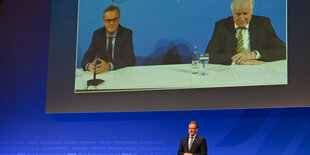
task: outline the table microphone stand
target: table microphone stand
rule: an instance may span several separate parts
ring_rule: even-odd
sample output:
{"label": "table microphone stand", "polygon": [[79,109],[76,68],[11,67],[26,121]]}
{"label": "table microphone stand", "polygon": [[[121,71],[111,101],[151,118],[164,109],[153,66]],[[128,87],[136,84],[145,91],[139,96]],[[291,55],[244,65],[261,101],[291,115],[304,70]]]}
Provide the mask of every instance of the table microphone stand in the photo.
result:
{"label": "table microphone stand", "polygon": [[101,79],[96,79],[96,68],[98,67],[95,66],[93,79],[87,81],[87,86],[97,86],[102,83],[105,81]]}

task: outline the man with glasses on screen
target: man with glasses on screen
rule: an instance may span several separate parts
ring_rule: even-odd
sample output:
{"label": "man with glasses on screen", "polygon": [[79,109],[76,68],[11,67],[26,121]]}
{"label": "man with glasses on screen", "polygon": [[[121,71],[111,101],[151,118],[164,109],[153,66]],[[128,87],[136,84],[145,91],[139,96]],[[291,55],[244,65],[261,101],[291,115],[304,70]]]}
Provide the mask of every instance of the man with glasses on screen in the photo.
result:
{"label": "man with glasses on screen", "polygon": [[182,138],[179,148],[178,153],[178,155],[207,155],[207,148],[206,139],[197,135],[198,127],[198,126],[197,122],[193,121],[192,120],[189,124],[188,130],[189,136],[187,137]]}
{"label": "man with glasses on screen", "polygon": [[124,27],[119,24],[120,13],[120,9],[116,6],[111,5],[104,10],[103,17],[103,21],[104,27],[97,30],[93,34],[92,41],[87,51],[84,56],[82,61],[82,65],[83,69],[94,73],[96,67],[96,73],[102,73],[108,71],[117,69],[129,66],[134,66],[136,62],[135,63],[135,58],[132,39],[132,31]]}
{"label": "man with glasses on screen", "polygon": [[230,65],[230,64],[247,65],[257,65],[262,64],[267,61],[272,61],[284,59],[286,58],[286,48],[284,43],[279,39],[274,30],[270,22],[270,19],[265,17],[252,15],[254,7],[254,0],[232,0],[231,6],[232,14],[234,15],[216,22],[215,27],[212,38],[207,46],[206,53],[209,53],[210,57],[210,63]]}

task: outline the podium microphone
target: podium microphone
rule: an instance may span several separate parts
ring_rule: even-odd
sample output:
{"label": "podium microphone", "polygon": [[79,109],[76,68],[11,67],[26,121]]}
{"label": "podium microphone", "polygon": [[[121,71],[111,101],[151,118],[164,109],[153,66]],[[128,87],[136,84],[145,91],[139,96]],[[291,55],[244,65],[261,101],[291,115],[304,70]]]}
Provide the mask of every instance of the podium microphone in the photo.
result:
{"label": "podium microphone", "polygon": [[99,62],[97,59],[95,64],[96,64],[94,71],[94,74],[93,79],[87,81],[87,86],[97,86],[105,81],[101,79],[96,79],[96,68],[98,67],[96,67],[99,63]]}

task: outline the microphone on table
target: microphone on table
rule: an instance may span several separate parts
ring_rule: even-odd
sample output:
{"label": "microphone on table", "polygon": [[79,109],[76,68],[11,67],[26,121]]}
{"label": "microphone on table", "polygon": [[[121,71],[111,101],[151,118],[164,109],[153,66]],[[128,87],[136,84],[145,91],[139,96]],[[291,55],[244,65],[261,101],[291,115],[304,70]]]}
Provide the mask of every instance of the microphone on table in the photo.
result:
{"label": "microphone on table", "polygon": [[96,79],[96,69],[97,67],[96,66],[101,63],[97,60],[99,59],[96,59],[96,61],[95,66],[93,79],[87,81],[87,86],[97,86],[105,81],[101,79]]}

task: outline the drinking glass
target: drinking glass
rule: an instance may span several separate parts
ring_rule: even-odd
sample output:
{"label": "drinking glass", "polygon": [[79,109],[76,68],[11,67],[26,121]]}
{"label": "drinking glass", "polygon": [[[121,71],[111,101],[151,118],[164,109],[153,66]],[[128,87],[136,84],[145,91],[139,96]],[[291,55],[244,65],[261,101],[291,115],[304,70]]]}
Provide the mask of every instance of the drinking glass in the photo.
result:
{"label": "drinking glass", "polygon": [[202,70],[200,74],[200,75],[205,76],[207,76],[206,67],[206,66],[209,61],[209,53],[201,53],[199,57],[199,61],[202,66]]}

